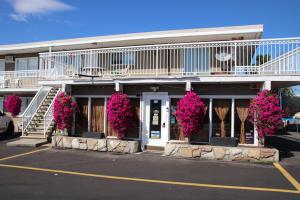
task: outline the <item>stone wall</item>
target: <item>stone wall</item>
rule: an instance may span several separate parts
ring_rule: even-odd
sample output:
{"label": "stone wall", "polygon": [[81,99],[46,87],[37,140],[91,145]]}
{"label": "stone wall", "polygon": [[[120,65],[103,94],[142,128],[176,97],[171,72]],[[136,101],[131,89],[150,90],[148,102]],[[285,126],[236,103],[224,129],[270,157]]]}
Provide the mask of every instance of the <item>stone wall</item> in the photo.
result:
{"label": "stone wall", "polygon": [[58,136],[53,136],[52,139],[52,147],[54,148],[69,149],[75,149],[88,150],[95,151],[106,152],[129,153],[134,153],[138,152],[139,148],[139,142],[137,141],[130,141],[114,139],[104,139],[82,138],[78,137]]}
{"label": "stone wall", "polygon": [[170,143],[170,142],[166,144],[164,155],[167,156],[173,156],[189,158],[198,158],[214,160],[237,161],[263,162],[264,163],[279,162],[279,151],[276,149],[267,148],[249,147],[223,147],[219,146],[199,145],[194,145],[179,143]]}

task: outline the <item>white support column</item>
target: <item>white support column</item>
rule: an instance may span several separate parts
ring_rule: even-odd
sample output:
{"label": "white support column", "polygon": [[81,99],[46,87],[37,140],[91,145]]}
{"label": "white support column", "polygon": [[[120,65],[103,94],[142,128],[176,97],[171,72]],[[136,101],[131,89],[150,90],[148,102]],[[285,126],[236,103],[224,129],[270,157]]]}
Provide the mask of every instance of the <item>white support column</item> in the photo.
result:
{"label": "white support column", "polygon": [[234,137],[235,121],[234,122],[235,118],[235,100],[236,99],[232,98],[231,111],[231,137]]}
{"label": "white support column", "polygon": [[262,86],[261,90],[271,90],[271,81],[267,80],[269,81],[265,81]]}
{"label": "white support column", "polygon": [[92,103],[91,105],[91,97],[89,97],[88,100],[88,132],[92,131],[91,130],[91,116],[92,118],[91,113],[92,115],[91,110],[92,110],[91,107]]}
{"label": "white support column", "polygon": [[118,92],[123,92],[123,85],[119,82],[115,82],[115,91]]}
{"label": "white support column", "polygon": [[212,104],[213,102],[211,97],[209,100],[209,144],[212,136]]}
{"label": "white support column", "polygon": [[107,111],[106,113],[107,101],[107,97],[105,97],[104,102],[104,132],[106,137],[107,135],[107,113],[106,115]]}
{"label": "white support column", "polygon": [[186,83],[186,87],[185,90],[187,91],[191,91],[192,89],[191,85],[191,81],[187,81]]}

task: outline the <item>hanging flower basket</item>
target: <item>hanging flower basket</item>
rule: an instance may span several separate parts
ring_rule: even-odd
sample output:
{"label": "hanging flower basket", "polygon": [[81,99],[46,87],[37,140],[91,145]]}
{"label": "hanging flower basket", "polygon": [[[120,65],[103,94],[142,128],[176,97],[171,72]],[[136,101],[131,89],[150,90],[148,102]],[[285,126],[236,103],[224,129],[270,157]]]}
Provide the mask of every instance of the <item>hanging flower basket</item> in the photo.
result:
{"label": "hanging flower basket", "polygon": [[60,134],[64,135],[68,135],[68,132],[71,130],[72,126],[73,115],[76,110],[77,106],[77,103],[73,100],[71,96],[68,95],[63,92],[61,92],[56,98],[54,101],[54,106],[53,111],[54,121],[56,122],[57,128],[60,132]]}
{"label": "hanging flower basket", "polygon": [[198,95],[194,92],[190,91],[182,98],[178,101],[177,105],[177,109],[175,113],[176,118],[182,131],[185,138],[185,142],[189,142],[190,140],[190,136],[193,134],[198,133],[203,126],[203,124],[206,108],[205,110],[205,105]]}
{"label": "hanging flower basket", "polygon": [[19,96],[14,95],[11,95],[7,96],[7,97],[5,101],[5,107],[7,111],[11,113],[14,118],[16,116],[20,113],[21,109],[21,104],[22,102]]}
{"label": "hanging flower basket", "polygon": [[108,122],[112,128],[117,134],[119,139],[123,139],[127,133],[129,129],[132,124],[133,116],[133,112],[132,107],[130,103],[130,100],[128,99],[126,94],[123,94],[118,92],[111,95],[107,104],[107,114]]}
{"label": "hanging flower basket", "polygon": [[282,127],[282,122],[283,112],[280,108],[280,104],[278,95],[271,92],[272,91],[266,90],[262,90],[264,91],[259,92],[257,96],[252,100],[250,104],[249,111],[250,122],[254,124],[258,133],[259,141],[260,141],[260,145],[264,146],[264,137],[269,135],[273,135],[276,134],[277,130]]}

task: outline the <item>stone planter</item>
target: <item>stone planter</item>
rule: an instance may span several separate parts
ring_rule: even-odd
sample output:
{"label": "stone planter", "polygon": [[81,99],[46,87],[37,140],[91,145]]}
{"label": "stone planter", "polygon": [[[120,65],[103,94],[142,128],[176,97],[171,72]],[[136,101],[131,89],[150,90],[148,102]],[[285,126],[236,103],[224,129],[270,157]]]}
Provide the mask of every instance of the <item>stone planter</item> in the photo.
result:
{"label": "stone planter", "polygon": [[74,149],[87,150],[104,152],[108,152],[125,153],[123,154],[130,153],[135,153],[139,151],[139,142],[137,141],[130,141],[115,139],[100,139],[90,138],[72,137],[56,135],[52,137],[52,146],[53,148],[64,149]]}
{"label": "stone planter", "polygon": [[197,158],[213,160],[236,161],[242,161],[255,162],[266,163],[279,162],[279,152],[277,149],[252,147],[227,147],[221,146],[199,145],[194,145],[181,143],[170,143],[168,142],[165,148],[164,156],[172,156],[190,158]]}

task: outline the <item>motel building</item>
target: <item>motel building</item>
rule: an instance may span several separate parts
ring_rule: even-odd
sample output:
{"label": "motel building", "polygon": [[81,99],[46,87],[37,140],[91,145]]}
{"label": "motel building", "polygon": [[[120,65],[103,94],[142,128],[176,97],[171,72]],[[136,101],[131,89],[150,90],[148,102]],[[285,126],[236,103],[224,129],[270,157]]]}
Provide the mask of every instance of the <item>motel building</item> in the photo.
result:
{"label": "motel building", "polygon": [[[241,116],[242,111],[249,105],[251,99],[261,90],[287,87],[300,84],[300,38],[275,38],[262,39],[263,33],[263,25],[239,26],[177,30],[90,37],[19,44],[0,45],[0,110],[5,110],[3,105],[7,95],[16,94],[22,98],[22,108],[20,116],[22,123],[22,138],[45,138],[52,132],[48,129],[53,120],[53,102],[55,97],[59,92],[64,91],[74,97],[78,104],[78,111],[75,115],[71,135],[80,136],[86,132],[103,134],[107,137],[116,135],[107,122],[106,105],[111,94],[119,91],[129,96],[134,112],[134,122],[125,139],[140,141],[142,149],[153,147],[164,148],[168,141],[182,140],[178,123],[174,115],[178,101],[187,91],[194,90],[201,98],[206,106],[204,125],[200,132],[190,138],[192,144],[209,144],[212,137],[221,137],[221,123],[225,122],[225,137],[235,137],[239,139],[241,146],[258,146],[258,137],[253,125],[249,121],[249,116]],[[36,113],[42,110],[43,119],[40,123],[40,129],[32,129],[32,122]],[[242,122],[245,126],[244,139],[240,140]],[[155,114],[157,120],[151,120]]]}

